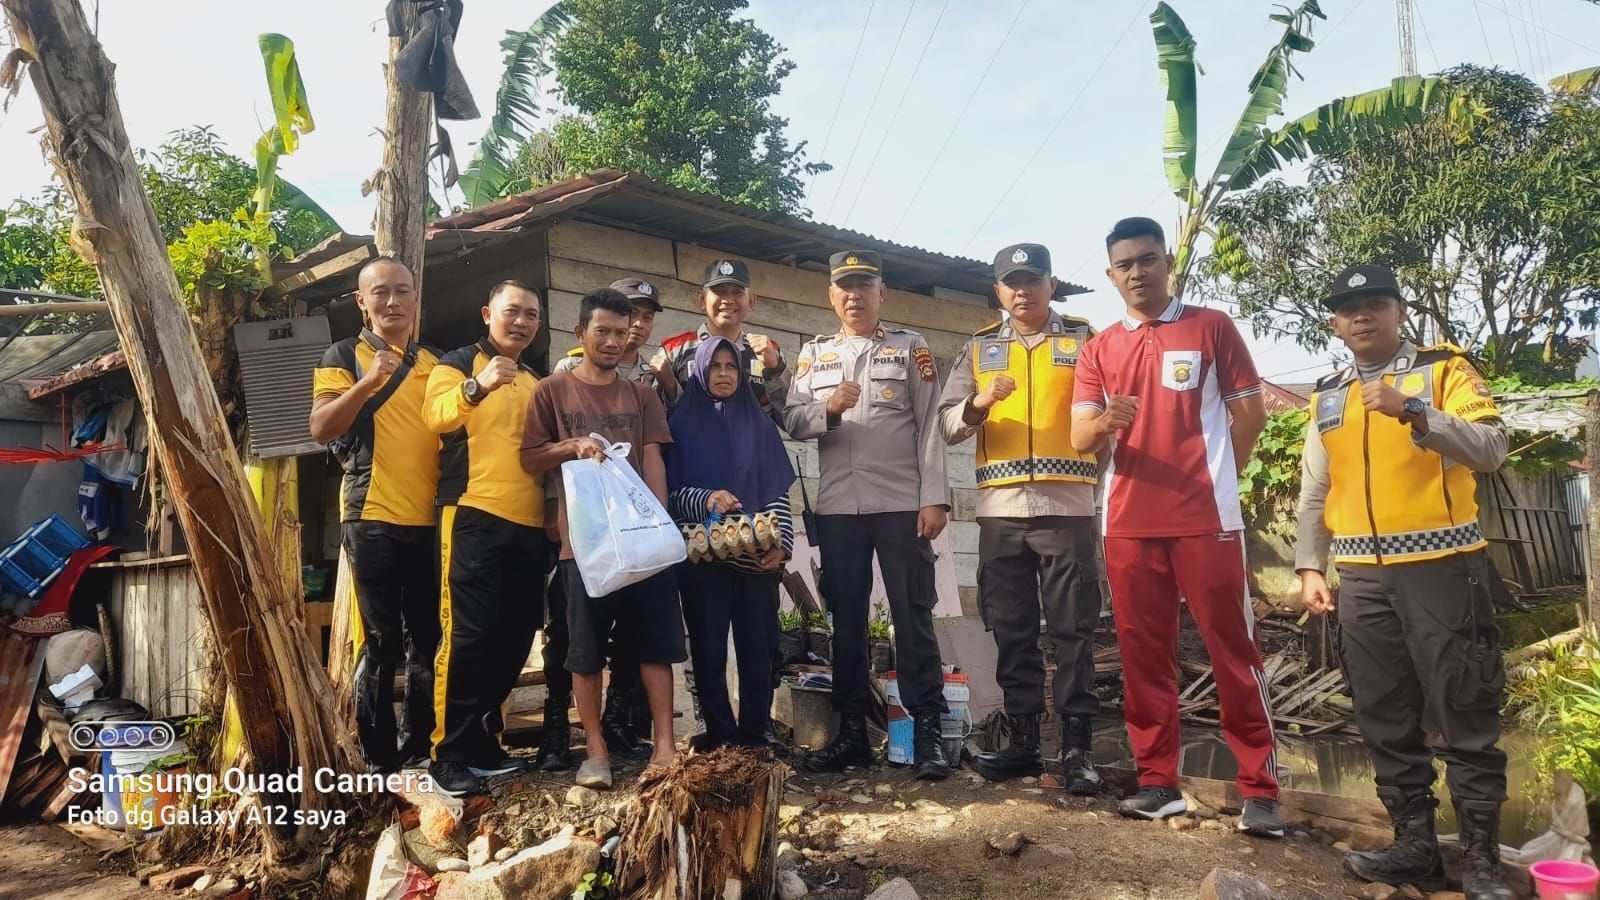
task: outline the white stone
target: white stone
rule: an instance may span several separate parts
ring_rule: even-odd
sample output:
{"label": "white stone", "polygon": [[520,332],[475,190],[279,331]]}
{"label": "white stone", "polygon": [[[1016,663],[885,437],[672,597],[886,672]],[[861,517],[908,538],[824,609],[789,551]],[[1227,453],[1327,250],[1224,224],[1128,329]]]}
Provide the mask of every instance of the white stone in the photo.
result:
{"label": "white stone", "polygon": [[920,900],[919,895],[909,882],[902,878],[897,878],[881,886],[866,898],[866,900]]}

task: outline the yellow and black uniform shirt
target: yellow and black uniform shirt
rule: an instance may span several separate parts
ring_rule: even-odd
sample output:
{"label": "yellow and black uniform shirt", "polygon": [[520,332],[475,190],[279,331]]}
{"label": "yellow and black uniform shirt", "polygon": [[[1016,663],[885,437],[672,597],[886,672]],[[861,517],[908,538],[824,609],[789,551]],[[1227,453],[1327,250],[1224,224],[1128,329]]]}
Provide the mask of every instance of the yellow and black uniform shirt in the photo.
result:
{"label": "yellow and black uniform shirt", "polygon": [[[1312,421],[1326,453],[1329,482],[1323,518],[1332,534],[1331,555],[1337,563],[1382,564],[1428,560],[1484,548],[1487,543],[1477,520],[1476,477],[1469,467],[1419,445],[1410,426],[1389,416],[1364,410],[1360,383],[1352,367],[1321,380],[1311,398]],[[1500,418],[1484,380],[1455,346],[1441,345],[1398,356],[1381,378],[1406,396],[1419,398],[1428,406],[1471,423]]]}
{"label": "yellow and black uniform shirt", "polygon": [[439,456],[438,506],[468,506],[520,525],[539,527],[544,526],[544,498],[540,481],[521,467],[520,454],[528,406],[538,380],[527,367],[521,365],[513,382],[501,385],[475,405],[468,402],[461,388],[466,380],[484,369],[496,354],[486,339],[443,355],[428,381],[423,417],[427,426],[444,437]]}
{"label": "yellow and black uniform shirt", "polygon": [[1085,320],[1052,314],[1045,328],[1047,338],[1030,347],[1003,322],[976,333],[958,365],[969,365],[976,392],[983,392],[998,375],[1009,375],[1017,384],[1013,393],[993,406],[978,433],[976,453],[976,483],[983,488],[1035,481],[1098,482],[1098,465],[1095,455],[1079,453],[1071,444],[1071,410],[1078,355],[1094,332]]}
{"label": "yellow and black uniform shirt", "polygon": [[[343,522],[374,521],[407,526],[427,526],[436,523],[434,499],[439,476],[439,437],[424,424],[421,413],[426,386],[438,360],[433,352],[412,342],[403,352],[398,348],[389,348],[415,359],[402,385],[392,392],[372,416],[360,415],[342,442],[348,447],[341,460],[345,469],[342,518]],[[351,389],[371,365],[382,340],[365,329],[361,336],[349,338],[330,347],[314,372],[313,399],[336,398]]]}

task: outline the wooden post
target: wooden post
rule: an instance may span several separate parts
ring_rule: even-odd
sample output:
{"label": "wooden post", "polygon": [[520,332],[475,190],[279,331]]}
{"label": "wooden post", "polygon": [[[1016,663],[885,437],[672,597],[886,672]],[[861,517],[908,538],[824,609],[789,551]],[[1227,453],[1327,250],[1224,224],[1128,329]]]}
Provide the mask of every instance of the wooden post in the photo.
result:
{"label": "wooden post", "polygon": [[[255,770],[283,775],[325,768],[349,769],[358,757],[351,742],[337,734],[329,684],[309,645],[255,506],[167,256],[166,247],[129,144],[113,84],[113,67],[92,35],[77,0],[0,0],[21,49],[32,57],[27,65],[46,117],[49,149],[78,210],[72,245],[98,272],[141,404],[150,423],[150,443],[171,492],[188,545],[225,674],[237,700],[240,723]],[[340,798],[309,790],[300,797],[264,793],[261,802],[321,810],[335,807]],[[293,847],[286,834],[263,828],[269,862],[281,861]],[[316,827],[302,826],[295,842],[309,843],[318,837]]]}
{"label": "wooden post", "polygon": [[1592,635],[1600,631],[1600,391],[1593,391],[1586,397],[1585,445],[1588,469],[1587,539],[1587,610],[1588,626]]}
{"label": "wooden post", "polygon": [[[391,36],[389,61],[385,71],[387,91],[384,159],[377,180],[379,203],[375,241],[380,253],[398,258],[412,269],[417,296],[423,296],[423,268],[428,199],[426,161],[431,136],[432,96],[406,87],[400,80],[395,60],[406,41],[417,29],[416,3],[402,3],[400,7],[405,36]],[[413,333],[420,331],[420,311]]]}

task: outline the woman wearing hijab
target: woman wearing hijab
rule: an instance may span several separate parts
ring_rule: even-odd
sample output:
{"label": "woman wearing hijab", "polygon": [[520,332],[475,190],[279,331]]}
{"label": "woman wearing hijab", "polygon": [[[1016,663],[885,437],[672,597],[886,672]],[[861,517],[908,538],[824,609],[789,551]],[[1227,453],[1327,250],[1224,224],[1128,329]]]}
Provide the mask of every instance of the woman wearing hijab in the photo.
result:
{"label": "woman wearing hijab", "polygon": [[[749,536],[730,526],[727,538],[713,543],[703,561],[680,566],[680,588],[705,730],[690,741],[698,752],[725,745],[765,746],[773,690],[772,665],[778,639],[778,589],[785,562],[791,556],[793,536],[788,491],[796,476],[775,424],[762,408],[731,341],[714,336],[698,346],[684,393],[668,421],[674,441],[667,460],[670,511],[677,522],[723,533],[723,515],[744,515],[752,527],[759,513],[764,535],[775,518],[779,540],[756,541],[754,550]],[[726,685],[727,644],[730,626],[738,661],[739,715],[735,720]]]}

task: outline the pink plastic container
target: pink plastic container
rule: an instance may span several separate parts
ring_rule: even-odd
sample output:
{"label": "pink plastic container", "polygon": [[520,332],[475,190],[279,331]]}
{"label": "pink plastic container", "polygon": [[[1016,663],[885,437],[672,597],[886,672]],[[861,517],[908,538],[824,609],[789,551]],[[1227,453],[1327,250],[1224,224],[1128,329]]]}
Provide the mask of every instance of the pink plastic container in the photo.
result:
{"label": "pink plastic container", "polygon": [[1597,883],[1600,883],[1600,869],[1583,862],[1558,860],[1546,860],[1533,863],[1528,869],[1536,884],[1540,900],[1587,900],[1596,896]]}

